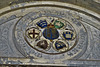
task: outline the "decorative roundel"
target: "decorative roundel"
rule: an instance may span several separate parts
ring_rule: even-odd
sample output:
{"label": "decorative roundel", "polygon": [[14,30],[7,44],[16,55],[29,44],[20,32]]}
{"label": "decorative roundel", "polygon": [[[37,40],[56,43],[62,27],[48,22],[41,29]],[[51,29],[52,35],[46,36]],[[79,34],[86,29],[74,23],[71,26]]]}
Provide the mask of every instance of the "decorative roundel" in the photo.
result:
{"label": "decorative roundel", "polygon": [[53,40],[58,38],[59,37],[59,33],[57,29],[55,28],[53,24],[49,24],[45,30],[43,31],[43,35],[46,39]]}
{"label": "decorative roundel", "polygon": [[33,27],[34,28],[28,28],[26,31],[26,36],[30,38],[31,39],[33,39],[39,37],[40,30],[37,29]]}
{"label": "decorative roundel", "polygon": [[74,30],[74,32],[71,30],[65,30],[65,32],[64,30],[62,34],[64,39],[69,40],[73,40],[75,37],[76,35]]}
{"label": "decorative roundel", "polygon": [[[28,43],[29,41],[30,46],[31,46],[37,50],[42,51],[40,52],[45,52],[50,50],[51,47],[52,49],[55,53],[55,54],[58,53],[65,52],[69,50],[69,49],[75,45],[76,44],[71,45],[70,48],[68,42],[69,40],[71,43],[72,39],[74,43],[76,42],[76,34],[73,27],[68,23],[65,22],[68,22],[63,19],[54,17],[42,17],[38,18],[32,22],[30,23],[25,32],[26,32],[25,37],[27,41]],[[65,26],[69,25],[71,28],[71,29],[69,28],[68,30],[68,27]],[[48,53],[52,54],[51,52]],[[65,29],[67,28],[67,30]],[[51,18],[53,19],[50,19]]]}
{"label": "decorative roundel", "polygon": [[[60,15],[56,15],[56,13],[53,13],[52,15],[52,11],[49,15],[47,12],[44,12],[42,11],[38,13],[32,12],[22,17],[15,26],[14,33],[15,31],[15,35],[14,36],[15,40],[14,42],[17,48],[24,56],[29,57],[34,57],[48,59],[66,59],[64,58],[68,59],[74,57],[78,57],[82,55],[85,51],[87,46],[86,44],[88,43],[86,39],[87,39],[87,32],[85,28],[81,22],[77,21],[73,21],[73,17],[72,19],[69,14],[67,14],[70,18]],[[64,15],[66,15],[65,13]]]}
{"label": "decorative roundel", "polygon": [[45,40],[41,40],[37,42],[36,46],[39,48],[44,49],[42,50],[47,50],[49,46],[49,43]]}
{"label": "decorative roundel", "polygon": [[62,52],[68,50],[69,46],[67,45],[69,44],[62,40],[58,40],[54,42],[53,46],[56,51]]}

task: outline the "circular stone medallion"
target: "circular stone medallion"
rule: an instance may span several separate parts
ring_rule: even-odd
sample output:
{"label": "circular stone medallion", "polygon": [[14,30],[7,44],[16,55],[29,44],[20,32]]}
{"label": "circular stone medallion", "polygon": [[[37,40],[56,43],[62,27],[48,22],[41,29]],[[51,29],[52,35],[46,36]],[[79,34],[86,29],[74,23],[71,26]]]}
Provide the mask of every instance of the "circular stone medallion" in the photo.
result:
{"label": "circular stone medallion", "polygon": [[[69,22],[73,19],[69,19],[65,16],[61,16],[63,15],[59,13],[57,13],[61,15],[56,15],[56,13],[50,12],[50,14],[48,14],[48,11],[52,11],[50,10],[51,8],[47,11],[43,8],[41,9],[40,7],[41,12],[37,13],[39,12],[34,12],[34,11],[28,14],[23,17],[22,18],[16,25],[14,30],[15,34],[16,43],[19,43],[16,45],[21,47],[20,48],[24,50],[25,53],[22,54],[28,57],[32,56],[33,57],[38,57],[48,59],[56,59],[56,57],[57,55],[60,60],[60,56],[62,58],[66,58],[66,59],[75,57],[80,56],[82,55],[80,54],[83,54],[86,49],[85,49],[87,45],[86,46],[87,40],[86,42],[87,37],[87,33],[85,28],[81,22]],[[68,16],[70,17],[70,15],[66,15]],[[53,9],[51,10],[56,10],[54,9]],[[63,14],[65,15],[67,14]],[[45,10],[42,10],[43,9]],[[79,24],[81,25],[78,25]],[[83,48],[80,48],[81,47]],[[26,54],[28,55],[25,55]],[[49,58],[46,58],[47,57]]]}
{"label": "circular stone medallion", "polygon": [[53,40],[58,38],[59,37],[59,33],[55,27],[54,29],[54,25],[48,25],[48,27],[43,31],[43,35],[46,39]]}

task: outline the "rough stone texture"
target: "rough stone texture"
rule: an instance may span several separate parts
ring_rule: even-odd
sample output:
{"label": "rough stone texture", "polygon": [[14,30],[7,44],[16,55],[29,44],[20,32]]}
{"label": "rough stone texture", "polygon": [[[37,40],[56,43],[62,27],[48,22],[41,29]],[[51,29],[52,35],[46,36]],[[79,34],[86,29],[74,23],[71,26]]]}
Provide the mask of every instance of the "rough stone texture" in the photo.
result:
{"label": "rough stone texture", "polygon": [[[100,14],[100,0],[51,0],[53,1],[64,2],[74,4],[88,9],[96,12]],[[37,1],[51,1],[49,0],[2,0],[4,1],[0,0],[0,8],[1,8],[11,5],[9,4],[14,4],[18,3],[16,4],[25,2],[29,1],[27,2],[31,2],[34,1],[32,2]]]}

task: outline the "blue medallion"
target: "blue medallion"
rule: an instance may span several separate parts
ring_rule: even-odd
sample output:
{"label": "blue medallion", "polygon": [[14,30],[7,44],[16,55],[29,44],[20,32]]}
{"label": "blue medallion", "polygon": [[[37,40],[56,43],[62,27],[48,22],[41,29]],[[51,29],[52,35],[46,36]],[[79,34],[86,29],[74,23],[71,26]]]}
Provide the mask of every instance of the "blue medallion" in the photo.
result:
{"label": "blue medallion", "polygon": [[71,40],[73,37],[73,33],[70,31],[65,31],[67,32],[63,32],[63,35],[66,40]]}
{"label": "blue medallion", "polygon": [[59,33],[56,28],[46,28],[43,32],[43,36],[47,39],[52,40],[57,39],[59,37]]}
{"label": "blue medallion", "polygon": [[37,22],[37,25],[42,28],[48,27],[47,26],[47,21],[45,20],[39,20],[41,21]]}
{"label": "blue medallion", "polygon": [[62,49],[66,47],[66,44],[60,41],[56,41],[55,46],[57,50],[58,50]]}

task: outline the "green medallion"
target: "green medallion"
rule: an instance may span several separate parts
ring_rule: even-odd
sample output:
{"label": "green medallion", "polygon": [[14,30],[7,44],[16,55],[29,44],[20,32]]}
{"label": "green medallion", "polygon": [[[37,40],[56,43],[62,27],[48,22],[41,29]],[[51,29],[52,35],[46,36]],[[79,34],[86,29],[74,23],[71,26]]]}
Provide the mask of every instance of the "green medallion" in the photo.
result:
{"label": "green medallion", "polygon": [[63,27],[64,25],[65,24],[60,21],[56,20],[55,20],[54,24],[55,28],[59,29]]}

